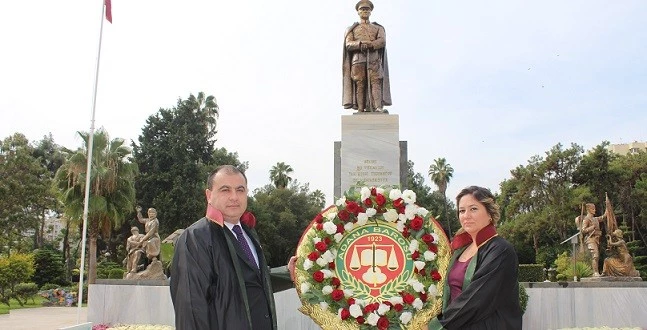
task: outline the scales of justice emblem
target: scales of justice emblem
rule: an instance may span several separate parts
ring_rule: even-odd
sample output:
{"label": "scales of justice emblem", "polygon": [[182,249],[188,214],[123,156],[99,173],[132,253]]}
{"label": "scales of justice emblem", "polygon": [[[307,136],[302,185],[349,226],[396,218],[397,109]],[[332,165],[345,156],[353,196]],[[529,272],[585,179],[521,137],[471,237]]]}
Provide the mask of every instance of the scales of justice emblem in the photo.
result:
{"label": "scales of justice emblem", "polygon": [[336,270],[340,279],[346,287],[352,287],[356,297],[371,302],[379,302],[393,296],[397,296],[400,291],[406,287],[406,282],[413,274],[413,263],[410,258],[406,258],[405,252],[408,248],[408,242],[397,229],[390,225],[383,224],[379,225],[369,225],[354,229],[339,243],[340,249],[336,259]]}

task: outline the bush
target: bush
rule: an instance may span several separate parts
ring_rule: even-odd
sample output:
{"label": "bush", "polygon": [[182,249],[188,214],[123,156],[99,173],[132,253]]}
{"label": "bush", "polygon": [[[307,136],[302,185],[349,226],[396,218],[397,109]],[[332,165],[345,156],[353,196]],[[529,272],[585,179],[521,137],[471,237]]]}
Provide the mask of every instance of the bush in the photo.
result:
{"label": "bush", "polygon": [[529,301],[529,296],[524,286],[520,285],[519,286],[519,299],[522,312],[522,314],[525,313],[527,307],[528,299]]}
{"label": "bush", "polygon": [[13,298],[17,300],[20,305],[22,306],[26,303],[29,298],[34,302],[35,297],[38,293],[38,287],[36,283],[19,283],[14,287],[13,294]]}
{"label": "bush", "polygon": [[555,261],[557,275],[556,277],[558,281],[569,281],[577,277],[578,280],[583,277],[588,277],[592,275],[593,271],[591,267],[587,264],[581,261],[577,261],[575,264],[575,273],[573,270],[573,259],[569,256],[567,252],[562,252]]}
{"label": "bush", "polygon": [[68,285],[67,281],[65,278],[65,272],[63,256],[59,251],[44,248],[35,251],[34,256],[34,260],[35,272],[31,280],[36,283],[39,287],[46,283],[53,283],[61,285]]}
{"label": "bush", "polygon": [[519,282],[542,282],[544,277],[543,272],[543,265],[539,264],[519,264],[519,274],[518,278]]}
{"label": "bush", "polygon": [[123,279],[125,271],[122,269],[114,268],[109,271],[108,278],[113,279]]}
{"label": "bush", "polygon": [[[83,293],[83,303],[87,303],[88,297],[88,286],[87,282],[84,282]],[[75,295],[78,295],[79,287],[77,282],[76,284],[72,286],[69,290],[69,291],[74,292]]]}
{"label": "bush", "polygon": [[0,302],[9,305],[9,300],[13,294],[13,289],[26,278],[30,278],[34,273],[34,268],[33,255],[29,254],[21,254],[17,253],[8,257],[0,256]]}

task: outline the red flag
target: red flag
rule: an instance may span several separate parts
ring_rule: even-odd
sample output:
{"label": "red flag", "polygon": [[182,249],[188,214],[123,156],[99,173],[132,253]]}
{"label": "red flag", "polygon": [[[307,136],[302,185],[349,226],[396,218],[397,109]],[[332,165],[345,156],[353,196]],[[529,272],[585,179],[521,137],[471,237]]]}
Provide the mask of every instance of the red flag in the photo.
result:
{"label": "red flag", "polygon": [[105,8],[105,16],[107,20],[111,23],[112,23],[111,3],[111,0],[104,0]]}

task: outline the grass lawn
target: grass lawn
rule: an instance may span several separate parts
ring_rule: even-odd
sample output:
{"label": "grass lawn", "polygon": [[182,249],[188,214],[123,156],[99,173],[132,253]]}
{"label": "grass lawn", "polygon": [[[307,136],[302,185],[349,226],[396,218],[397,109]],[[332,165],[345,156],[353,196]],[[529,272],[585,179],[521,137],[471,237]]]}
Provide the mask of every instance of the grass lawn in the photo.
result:
{"label": "grass lawn", "polygon": [[28,299],[27,303],[23,306],[19,306],[21,305],[14,299],[10,299],[10,307],[5,304],[0,303],[0,315],[4,314],[8,314],[10,309],[31,308],[42,307],[42,303],[46,301],[46,299],[42,297],[38,296],[36,296],[33,301],[33,303],[31,299]]}

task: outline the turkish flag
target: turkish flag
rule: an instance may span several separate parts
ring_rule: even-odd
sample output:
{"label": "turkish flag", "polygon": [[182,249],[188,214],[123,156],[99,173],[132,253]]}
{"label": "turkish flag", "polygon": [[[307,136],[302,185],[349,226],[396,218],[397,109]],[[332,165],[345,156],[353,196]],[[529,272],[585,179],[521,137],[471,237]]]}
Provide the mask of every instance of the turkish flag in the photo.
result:
{"label": "turkish flag", "polygon": [[112,23],[111,3],[111,0],[104,0],[105,8],[105,16],[107,20],[111,23]]}

